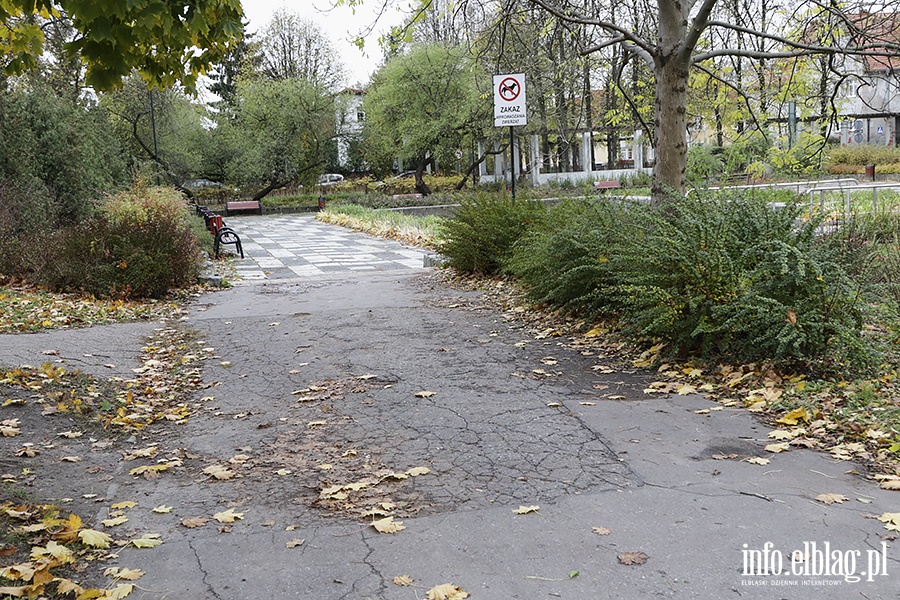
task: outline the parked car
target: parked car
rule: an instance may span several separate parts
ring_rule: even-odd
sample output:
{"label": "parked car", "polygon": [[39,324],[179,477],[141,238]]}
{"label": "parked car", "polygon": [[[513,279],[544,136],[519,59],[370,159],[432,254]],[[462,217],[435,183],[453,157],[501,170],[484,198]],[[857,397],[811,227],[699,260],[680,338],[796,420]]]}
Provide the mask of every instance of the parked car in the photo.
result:
{"label": "parked car", "polygon": [[323,186],[331,186],[339,184],[344,181],[344,176],[340,174],[326,173],[327,174],[320,175],[318,181],[318,185]]}

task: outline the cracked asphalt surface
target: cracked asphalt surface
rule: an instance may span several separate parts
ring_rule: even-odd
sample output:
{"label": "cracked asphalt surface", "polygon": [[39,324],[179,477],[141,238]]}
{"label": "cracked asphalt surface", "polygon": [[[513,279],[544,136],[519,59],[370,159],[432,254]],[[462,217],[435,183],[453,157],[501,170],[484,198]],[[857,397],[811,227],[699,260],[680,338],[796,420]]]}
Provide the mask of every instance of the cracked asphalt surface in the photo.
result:
{"label": "cracked asphalt surface", "polygon": [[[590,368],[598,363],[555,338],[538,339],[513,319],[481,305],[478,294],[447,288],[427,269],[273,280],[203,295],[185,320],[220,357],[206,364],[203,409],[182,425],[166,425],[140,439],[121,440],[94,460],[104,467],[103,475],[35,485],[44,496],[77,498],[89,488],[112,501],[136,500],[125,528],[160,534],[165,543],[150,550],[121,549],[117,565],[147,571],[130,597],[148,599],[420,599],[432,586],[453,582],[475,599],[738,598],[900,599],[900,548],[878,521],[865,516],[900,511],[900,497],[849,472],[855,465],[801,448],[773,456],[768,466],[711,458],[716,454],[763,455],[769,429],[738,408],[697,414],[696,410],[716,406],[700,396],[647,397],[642,392],[653,373],[600,373]],[[130,367],[153,323],[25,336],[0,336],[8,361],[39,363],[41,349],[58,345],[61,359],[105,354],[91,366],[100,374]],[[888,556],[882,574],[853,583],[840,576],[791,575],[790,553],[814,542],[840,552],[846,572],[855,556],[854,574],[867,570],[869,556]],[[182,458],[184,466],[150,480],[131,477],[119,452],[153,443]],[[769,541],[782,556],[782,576],[745,575],[746,551],[764,549]],[[406,529],[393,534],[377,533],[361,512],[385,504]],[[228,508],[244,513],[243,521],[188,529],[178,524],[184,518],[209,515]],[[201,473],[210,464],[230,465],[238,477],[217,482]],[[361,490],[328,495],[329,486],[358,482],[377,473]],[[821,493],[844,493],[850,501],[827,506],[813,499]],[[623,552],[644,552],[646,564],[622,565],[616,557]],[[431,470],[426,476],[392,477],[420,465]],[[393,577],[409,575],[417,587],[399,587]],[[520,505],[540,505],[537,513],[513,514]],[[172,514],[154,514],[151,507],[173,505]],[[609,535],[597,535],[593,527],[609,528]]]}

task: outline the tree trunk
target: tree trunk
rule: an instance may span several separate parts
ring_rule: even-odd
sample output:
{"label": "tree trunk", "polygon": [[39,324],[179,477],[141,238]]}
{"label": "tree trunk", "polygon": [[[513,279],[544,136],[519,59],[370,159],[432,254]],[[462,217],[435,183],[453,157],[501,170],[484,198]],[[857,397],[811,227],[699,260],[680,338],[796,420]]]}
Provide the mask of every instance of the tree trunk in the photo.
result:
{"label": "tree trunk", "polygon": [[430,195],[432,192],[428,186],[424,181],[424,172],[430,160],[426,158],[418,159],[415,174],[415,187],[416,191],[424,196]]}
{"label": "tree trunk", "polygon": [[669,60],[658,61],[656,67],[656,120],[655,124],[656,140],[656,160],[653,172],[652,204],[657,206],[663,203],[674,194],[684,194],[687,157],[687,133],[686,126],[687,88],[689,67],[686,60],[671,56]]}

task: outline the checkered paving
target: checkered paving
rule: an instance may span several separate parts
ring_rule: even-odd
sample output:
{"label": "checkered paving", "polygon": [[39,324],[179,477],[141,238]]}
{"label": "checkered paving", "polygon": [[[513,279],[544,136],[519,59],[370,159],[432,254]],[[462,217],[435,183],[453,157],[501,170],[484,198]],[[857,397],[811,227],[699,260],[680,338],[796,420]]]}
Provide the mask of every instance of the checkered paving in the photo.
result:
{"label": "checkered paving", "polygon": [[237,257],[233,263],[239,277],[246,280],[282,279],[347,274],[351,273],[422,269],[425,251],[405,246],[395,241],[378,238],[336,226],[316,221],[314,215],[303,214],[299,215],[248,216],[230,217],[227,224],[240,235],[245,256],[243,260]]}

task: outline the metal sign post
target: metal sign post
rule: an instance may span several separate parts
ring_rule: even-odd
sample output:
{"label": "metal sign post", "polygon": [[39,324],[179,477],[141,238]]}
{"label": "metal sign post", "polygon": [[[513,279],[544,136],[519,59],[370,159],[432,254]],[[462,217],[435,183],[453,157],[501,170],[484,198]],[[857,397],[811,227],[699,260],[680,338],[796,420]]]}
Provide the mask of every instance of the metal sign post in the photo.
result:
{"label": "metal sign post", "polygon": [[496,127],[509,126],[510,138],[511,186],[512,198],[515,199],[515,170],[516,160],[515,151],[514,126],[527,124],[527,112],[525,88],[525,74],[515,74],[497,75],[493,76],[494,100],[494,118]]}

